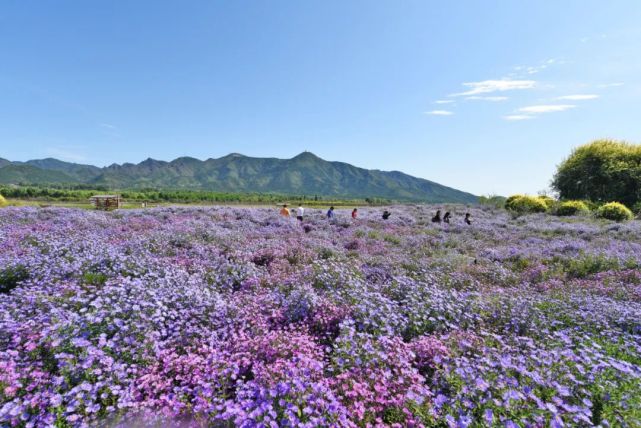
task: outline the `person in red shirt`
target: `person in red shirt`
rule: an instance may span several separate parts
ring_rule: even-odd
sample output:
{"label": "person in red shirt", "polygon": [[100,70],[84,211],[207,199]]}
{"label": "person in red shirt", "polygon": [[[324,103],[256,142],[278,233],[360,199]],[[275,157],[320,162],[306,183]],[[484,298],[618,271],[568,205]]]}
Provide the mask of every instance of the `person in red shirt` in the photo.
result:
{"label": "person in red shirt", "polygon": [[358,211],[357,208],[354,208],[351,214],[352,218],[352,219],[356,219],[358,214],[357,211]]}

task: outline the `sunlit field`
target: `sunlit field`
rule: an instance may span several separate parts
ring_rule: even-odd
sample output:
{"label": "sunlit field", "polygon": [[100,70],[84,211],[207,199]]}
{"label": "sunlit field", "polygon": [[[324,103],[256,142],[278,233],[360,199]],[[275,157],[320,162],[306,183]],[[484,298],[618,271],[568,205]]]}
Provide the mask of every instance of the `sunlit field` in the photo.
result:
{"label": "sunlit field", "polygon": [[[64,208],[10,207],[0,211],[0,426],[32,427],[119,426],[391,426],[486,427],[640,426],[641,415],[641,223],[598,221],[585,217],[558,218],[544,213],[513,218],[506,211],[455,206],[393,206],[389,220],[381,220],[382,208],[362,208],[354,221],[349,210],[338,211],[336,220],[328,223],[323,211],[311,209],[302,224],[269,208],[164,208],[103,212]],[[451,225],[430,222],[436,208],[453,211]],[[472,226],[462,222],[464,213],[471,212]]]}

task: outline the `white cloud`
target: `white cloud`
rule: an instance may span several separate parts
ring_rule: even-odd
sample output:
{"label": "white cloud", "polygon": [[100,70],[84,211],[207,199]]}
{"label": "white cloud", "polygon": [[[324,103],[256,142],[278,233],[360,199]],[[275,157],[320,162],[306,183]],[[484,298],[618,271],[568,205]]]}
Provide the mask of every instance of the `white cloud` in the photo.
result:
{"label": "white cloud", "polygon": [[544,113],[565,111],[577,107],[574,105],[561,104],[557,105],[536,105],[519,108],[518,112],[529,114],[535,114]]}
{"label": "white cloud", "polygon": [[554,65],[564,64],[564,61],[559,59],[553,58],[541,61],[538,65],[527,66],[525,65],[519,65],[512,68],[515,73],[511,73],[510,76],[518,76],[525,77],[529,75],[533,75],[541,72]]}
{"label": "white cloud", "polygon": [[108,123],[100,123],[99,126],[105,128],[113,130],[117,129],[116,128],[116,126]]}
{"label": "white cloud", "polygon": [[447,104],[454,103],[454,100],[438,100],[433,103],[437,104]]}
{"label": "white cloud", "polygon": [[467,100],[480,100],[496,102],[508,100],[510,98],[503,96],[470,96],[465,98]]}
{"label": "white cloud", "polygon": [[502,117],[505,118],[503,119],[510,121],[516,121],[532,119],[534,118],[534,116],[528,115],[507,115]]}
{"label": "white cloud", "polygon": [[433,110],[431,111],[425,112],[425,114],[432,115],[444,116],[448,116],[453,114],[453,112],[445,110]]}
{"label": "white cloud", "polygon": [[467,91],[450,95],[452,96],[472,96],[482,94],[512,90],[535,88],[536,82],[532,80],[523,80],[501,79],[499,80],[488,80],[477,82],[469,82],[463,83],[464,87],[471,88]]}
{"label": "white cloud", "polygon": [[593,94],[574,94],[576,95],[571,95],[561,96],[556,99],[561,100],[574,100],[572,101],[589,100],[599,98],[599,95]]}

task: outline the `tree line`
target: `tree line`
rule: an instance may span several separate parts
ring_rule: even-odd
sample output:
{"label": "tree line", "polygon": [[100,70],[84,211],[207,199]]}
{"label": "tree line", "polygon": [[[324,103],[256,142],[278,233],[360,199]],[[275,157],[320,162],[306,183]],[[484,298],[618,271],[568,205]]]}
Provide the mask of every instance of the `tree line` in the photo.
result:
{"label": "tree line", "polygon": [[71,185],[67,186],[57,185],[38,186],[34,185],[0,185],[0,195],[10,199],[74,202],[86,201],[92,196],[107,193],[117,193],[127,201],[157,203],[237,203],[260,204],[273,204],[285,202],[300,202],[309,205],[325,205],[329,204],[342,205],[385,205],[394,202],[388,199],[380,198],[366,198],[362,199],[326,197],[319,195],[291,195],[264,193],[232,193],[191,190],[168,190],[148,189],[115,191],[104,187],[89,188],[83,185]]}

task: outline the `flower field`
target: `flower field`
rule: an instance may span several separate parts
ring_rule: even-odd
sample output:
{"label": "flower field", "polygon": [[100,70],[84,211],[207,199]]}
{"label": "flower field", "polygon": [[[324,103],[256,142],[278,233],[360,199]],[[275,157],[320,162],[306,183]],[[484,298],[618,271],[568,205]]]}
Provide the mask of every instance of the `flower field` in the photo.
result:
{"label": "flower field", "polygon": [[[0,211],[0,427],[147,426],[300,426],[551,427],[574,426],[641,427],[641,222],[618,223],[540,214],[511,218],[505,211],[449,206],[455,214],[451,225],[430,222],[435,207],[397,206],[387,222],[380,218],[381,209],[363,209],[355,222],[345,210],[330,224],[320,210],[312,210],[302,225],[267,208],[171,208],[101,212],[54,208],[5,208]],[[461,219],[468,210],[474,222],[469,227]]]}

